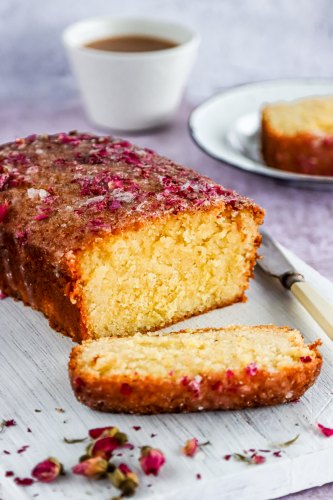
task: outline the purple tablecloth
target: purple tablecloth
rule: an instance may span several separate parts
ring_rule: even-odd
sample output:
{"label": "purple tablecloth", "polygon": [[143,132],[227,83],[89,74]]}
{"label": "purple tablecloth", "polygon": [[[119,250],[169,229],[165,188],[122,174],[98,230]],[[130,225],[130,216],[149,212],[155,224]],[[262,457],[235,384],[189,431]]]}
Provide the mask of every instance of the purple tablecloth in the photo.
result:
{"label": "purple tablecloth", "polygon": [[[273,180],[243,172],[212,159],[199,150],[190,137],[187,126],[188,117],[193,105],[185,102],[179,111],[173,124],[166,128],[142,134],[126,136],[135,142],[147,146],[209,176],[226,187],[234,189],[252,198],[266,209],[265,227],[273,236],[330,280],[333,280],[333,192],[315,191],[293,188]],[[1,102],[0,138],[2,142],[32,133],[64,131],[75,129],[87,131],[97,131],[87,121],[78,100],[64,102],[55,100],[41,101]],[[288,499],[299,498],[303,500],[317,498],[326,499],[333,498],[333,484],[289,496]]]}

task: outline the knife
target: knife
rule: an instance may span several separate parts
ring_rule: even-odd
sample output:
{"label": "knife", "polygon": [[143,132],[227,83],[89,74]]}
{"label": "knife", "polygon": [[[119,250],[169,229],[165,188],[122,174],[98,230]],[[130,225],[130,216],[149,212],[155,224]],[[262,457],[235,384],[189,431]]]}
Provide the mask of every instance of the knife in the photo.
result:
{"label": "knife", "polygon": [[265,272],[271,276],[279,279],[282,285],[291,292],[321,327],[329,337],[333,341],[333,304],[329,302],[314,289],[305,279],[303,275],[299,273],[285,257],[276,243],[266,232],[262,231],[262,243],[260,248],[262,257],[258,262],[259,267]]}

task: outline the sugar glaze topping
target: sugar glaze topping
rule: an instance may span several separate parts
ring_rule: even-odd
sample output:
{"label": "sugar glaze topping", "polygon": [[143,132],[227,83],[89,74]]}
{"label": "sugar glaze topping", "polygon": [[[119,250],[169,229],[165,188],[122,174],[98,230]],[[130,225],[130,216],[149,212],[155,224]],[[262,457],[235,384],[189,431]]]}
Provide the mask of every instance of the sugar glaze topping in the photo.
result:
{"label": "sugar glaze topping", "polygon": [[138,222],[168,213],[177,213],[213,205],[222,202],[233,209],[245,204],[253,205],[251,201],[215,183],[208,178],[158,155],[152,150],[136,146],[125,140],[74,132],[51,135],[32,135],[2,146],[0,150],[0,204],[6,208],[2,224],[15,224],[17,238],[23,242],[30,238],[37,241],[43,224],[43,238],[49,239],[52,232],[61,230],[65,240],[57,242],[60,250],[76,249],[88,237],[125,228]]}

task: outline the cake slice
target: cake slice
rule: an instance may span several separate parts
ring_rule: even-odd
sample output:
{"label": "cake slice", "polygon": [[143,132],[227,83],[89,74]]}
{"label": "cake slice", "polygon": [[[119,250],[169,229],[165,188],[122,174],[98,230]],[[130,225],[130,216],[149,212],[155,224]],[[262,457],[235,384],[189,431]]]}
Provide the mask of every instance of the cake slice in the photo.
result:
{"label": "cake slice", "polygon": [[44,313],[53,327],[79,341],[83,339],[126,335],[158,329],[196,314],[244,300],[244,296],[256,259],[256,251],[260,241],[258,226],[263,221],[263,210],[250,200],[220,186],[208,178],[158,155],[151,150],[134,146],[127,141],[73,132],[66,134],[32,136],[1,146],[0,151],[0,289],[6,294],[21,300]]}
{"label": "cake slice", "polygon": [[316,347],[318,343],[306,346],[300,332],[289,327],[265,326],[233,326],[217,329],[187,330],[169,334],[138,334],[129,338],[112,338],[87,341],[73,348],[70,359],[69,372],[71,383],[76,396],[81,402],[95,409],[104,411],[147,414],[168,412],[233,409],[278,404],[298,399],[315,381],[320,371],[322,360]]}
{"label": "cake slice", "polygon": [[262,113],[262,154],[267,165],[286,171],[316,175],[333,176],[333,96],[327,97],[312,97],[290,102],[283,102],[270,104],[264,107]]}

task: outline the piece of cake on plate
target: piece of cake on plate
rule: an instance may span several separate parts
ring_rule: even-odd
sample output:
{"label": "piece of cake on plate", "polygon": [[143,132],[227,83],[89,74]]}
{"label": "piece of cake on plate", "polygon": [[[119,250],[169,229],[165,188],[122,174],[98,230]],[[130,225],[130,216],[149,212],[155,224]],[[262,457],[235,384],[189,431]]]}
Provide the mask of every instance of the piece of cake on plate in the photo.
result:
{"label": "piece of cake on plate", "polygon": [[2,146],[0,152],[0,288],[5,293],[45,313],[53,327],[77,340],[110,336],[121,336],[158,329],[194,315],[243,300],[256,259],[256,251],[260,241],[258,226],[263,221],[263,210],[250,200],[222,187],[208,178],[173,162],[148,149],[135,146],[126,141],[82,133],[73,132],[65,134],[30,136]]}
{"label": "piece of cake on plate", "polygon": [[333,96],[328,97],[312,97],[290,102],[279,102],[266,105],[262,111],[262,152],[264,160],[268,165],[282,170],[304,174],[328,176],[333,176]]}

